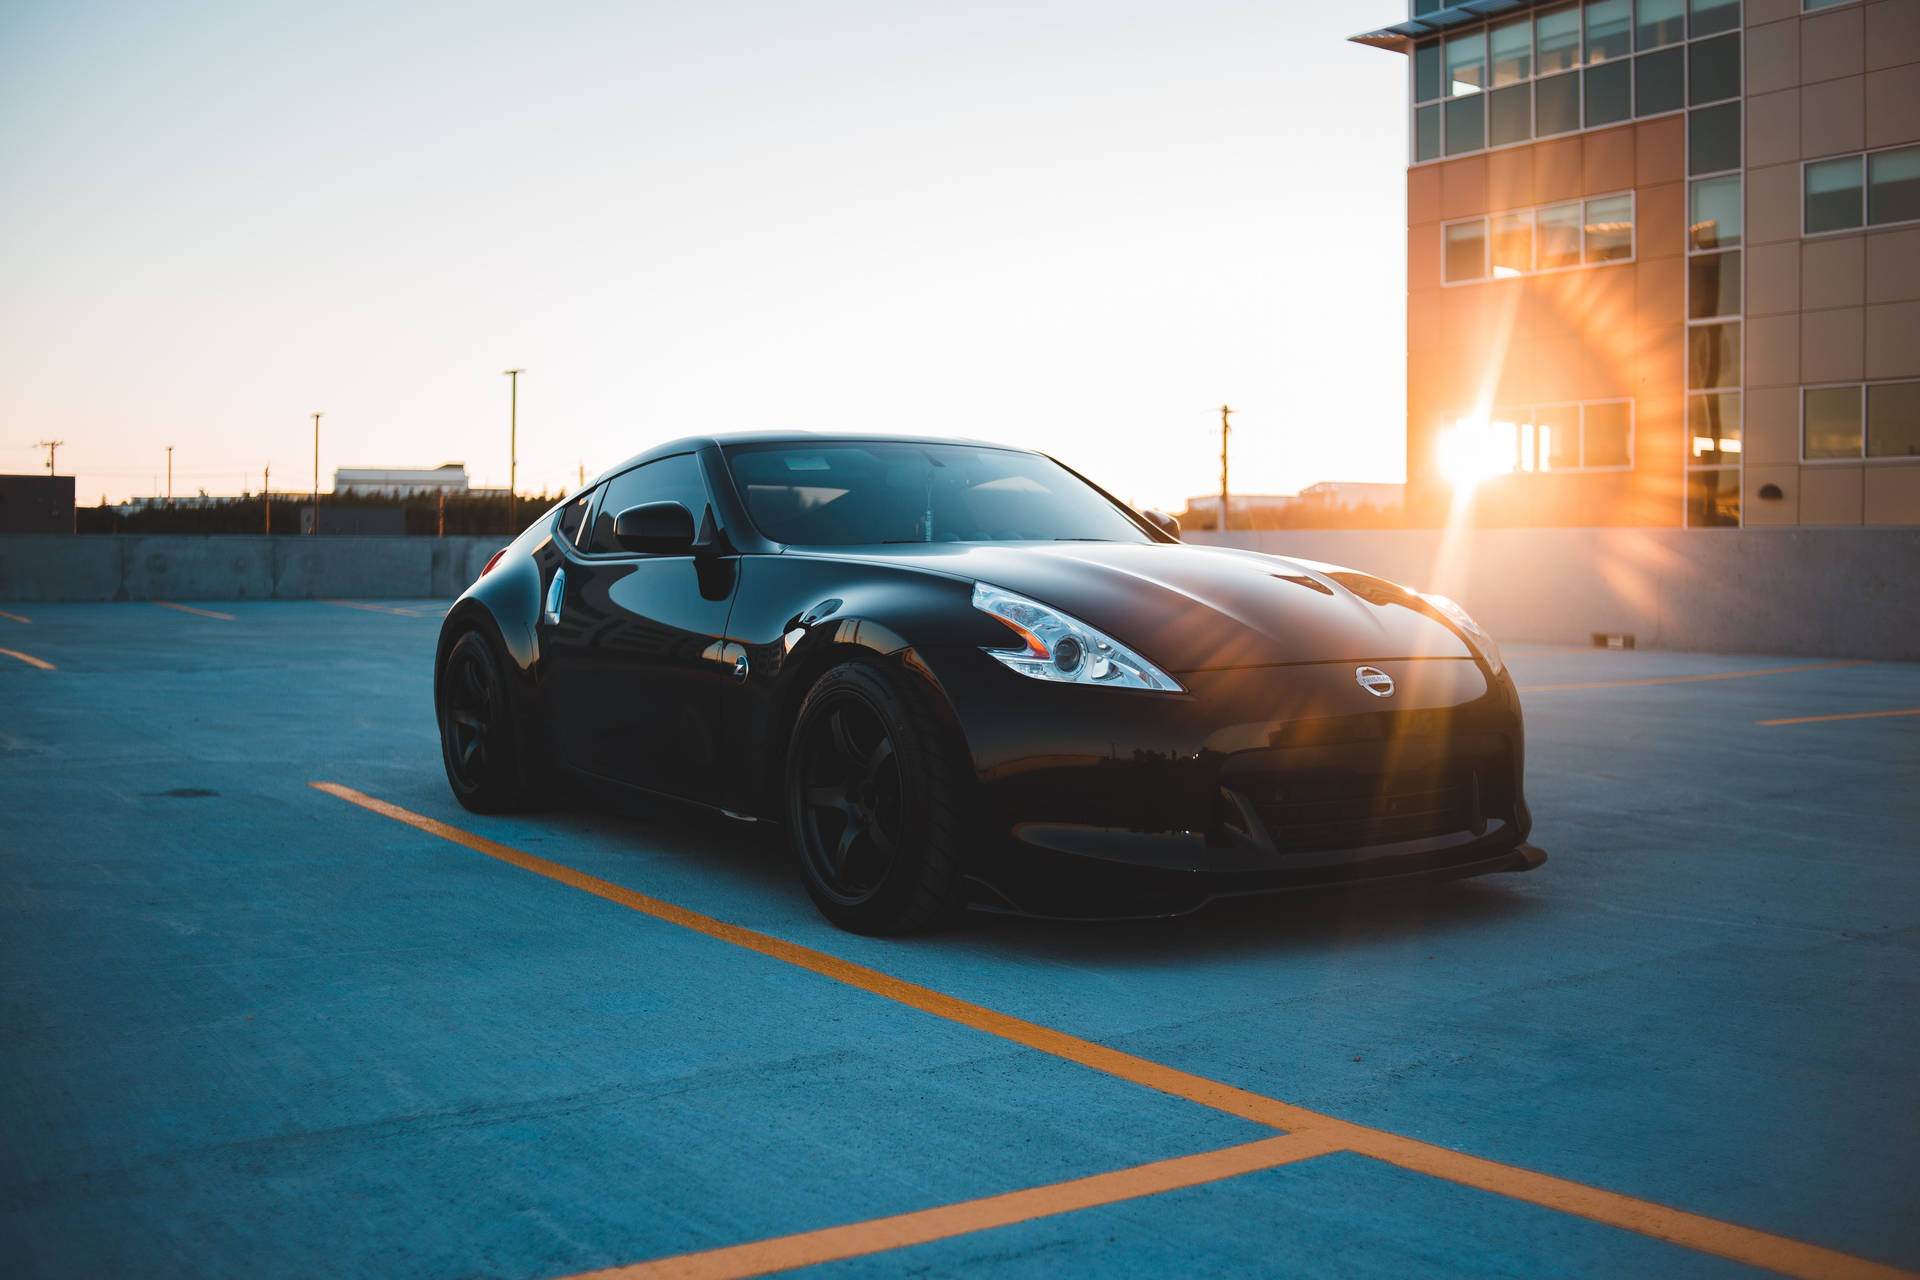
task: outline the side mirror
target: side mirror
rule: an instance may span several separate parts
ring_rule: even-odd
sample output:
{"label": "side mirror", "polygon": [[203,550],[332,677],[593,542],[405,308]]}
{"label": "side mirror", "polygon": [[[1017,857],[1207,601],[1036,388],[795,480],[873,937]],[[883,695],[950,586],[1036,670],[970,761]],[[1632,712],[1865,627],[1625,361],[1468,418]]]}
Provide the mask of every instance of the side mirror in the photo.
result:
{"label": "side mirror", "polygon": [[649,554],[684,554],[691,551],[695,537],[693,517],[685,506],[672,500],[637,505],[619,513],[614,522],[614,539],[624,550]]}
{"label": "side mirror", "polygon": [[1157,509],[1146,509],[1139,513],[1150,523],[1177,541],[1180,537],[1181,527],[1177,518]]}

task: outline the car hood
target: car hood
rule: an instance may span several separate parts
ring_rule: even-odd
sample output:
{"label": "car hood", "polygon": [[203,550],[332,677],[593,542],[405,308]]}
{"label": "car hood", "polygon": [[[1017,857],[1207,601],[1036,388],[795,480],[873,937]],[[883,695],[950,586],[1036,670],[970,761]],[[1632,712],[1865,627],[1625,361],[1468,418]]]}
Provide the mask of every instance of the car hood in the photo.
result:
{"label": "car hood", "polygon": [[1335,661],[1473,657],[1465,642],[1414,594],[1389,582],[1335,566],[1232,549],[1179,544],[1026,542],[974,544],[940,543],[833,549],[833,556],[881,562],[986,583],[1050,604],[1107,634],[1170,673],[1237,667]]}

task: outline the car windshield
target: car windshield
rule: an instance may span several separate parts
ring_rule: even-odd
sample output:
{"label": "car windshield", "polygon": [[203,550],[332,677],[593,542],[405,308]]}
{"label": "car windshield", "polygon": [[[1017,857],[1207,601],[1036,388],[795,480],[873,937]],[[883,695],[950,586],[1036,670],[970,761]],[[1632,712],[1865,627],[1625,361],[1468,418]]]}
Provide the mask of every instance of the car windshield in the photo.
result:
{"label": "car windshield", "polygon": [[825,441],[819,443],[728,446],[725,454],[754,524],[772,541],[809,546],[842,546],[890,543],[1055,540],[1150,542],[1154,540],[1105,496],[1049,458],[1024,451],[957,444]]}

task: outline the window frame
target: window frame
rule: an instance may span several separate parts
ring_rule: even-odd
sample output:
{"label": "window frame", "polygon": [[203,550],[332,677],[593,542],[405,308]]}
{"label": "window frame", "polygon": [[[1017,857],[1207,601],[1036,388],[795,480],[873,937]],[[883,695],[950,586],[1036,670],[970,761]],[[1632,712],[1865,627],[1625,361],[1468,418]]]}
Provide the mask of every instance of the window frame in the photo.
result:
{"label": "window frame", "polygon": [[[575,551],[581,558],[598,562],[605,562],[622,558],[669,559],[656,553],[633,552],[622,548],[605,551],[591,551],[592,532],[615,483],[625,476],[649,466],[679,457],[691,457],[706,493],[705,508],[713,505],[713,482],[698,449],[688,449],[647,459],[607,477],[596,485],[596,494],[582,526],[582,535],[589,545],[575,547]],[[705,514],[704,510],[692,513],[697,537]]]}
{"label": "window frame", "polygon": [[[1505,420],[1498,416],[1504,410],[1514,410],[1524,415],[1524,421],[1510,424],[1516,428],[1514,468],[1499,476],[1552,476],[1630,472],[1635,470],[1638,438],[1637,401],[1633,396],[1612,396],[1581,400],[1551,400],[1495,406],[1487,412],[1488,425],[1495,425]],[[1586,465],[1587,407],[1617,404],[1627,405],[1626,462],[1617,464]],[[1575,409],[1579,435],[1576,454],[1580,461],[1576,466],[1541,468],[1537,464],[1540,457],[1536,432],[1540,424],[1535,419],[1540,410]],[[1466,414],[1451,414],[1442,417],[1442,430],[1470,416]],[[1521,447],[1521,432],[1528,433],[1526,448]],[[1523,466],[1527,459],[1537,465]]]}
{"label": "window frame", "polygon": [[[1881,378],[1803,384],[1799,386],[1798,407],[1799,464],[1803,466],[1819,467],[1873,465],[1878,466],[1920,466],[1920,455],[1873,455],[1867,452],[1868,434],[1869,388],[1882,385],[1920,384],[1920,378]],[[1843,457],[1808,457],[1806,451],[1806,399],[1808,391],[1858,389],[1860,412],[1859,422],[1860,454]]]}
{"label": "window frame", "polygon": [[[1587,269],[1600,269],[1637,263],[1639,247],[1637,189],[1628,189],[1533,205],[1491,210],[1484,214],[1445,220],[1437,224],[1442,288],[1467,287],[1534,276],[1551,275]],[[1628,199],[1629,252],[1626,256],[1601,260],[1588,260],[1587,208],[1590,203],[1619,198]],[[1577,206],[1581,220],[1580,245],[1581,261],[1564,266],[1540,268],[1540,240],[1539,214],[1543,209]],[[1493,219],[1526,215],[1531,231],[1531,260],[1535,265],[1525,272],[1496,276],[1493,272]],[[1447,280],[1448,229],[1472,222],[1482,223],[1482,259],[1480,275],[1458,280]]]}
{"label": "window frame", "polygon": [[[1920,216],[1880,222],[1871,221],[1871,157],[1892,152],[1912,151],[1920,155],[1920,143],[1907,143],[1802,159],[1799,188],[1800,232],[1802,239],[1857,234],[1882,228],[1912,226],[1920,223]],[[1860,179],[1860,222],[1855,225],[1811,232],[1807,227],[1807,173],[1810,166],[1848,159],[1858,160]]]}

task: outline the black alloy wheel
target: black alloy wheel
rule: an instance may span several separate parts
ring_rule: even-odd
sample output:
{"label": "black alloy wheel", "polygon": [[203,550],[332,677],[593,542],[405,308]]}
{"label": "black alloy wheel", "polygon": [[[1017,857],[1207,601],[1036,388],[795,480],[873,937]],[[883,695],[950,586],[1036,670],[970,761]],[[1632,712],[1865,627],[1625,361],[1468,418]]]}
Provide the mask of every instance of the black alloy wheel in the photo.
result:
{"label": "black alloy wheel", "polygon": [[485,634],[469,629],[449,650],[439,682],[439,716],[444,765],[455,798],[468,810],[486,813],[512,812],[524,806],[527,785],[518,761],[511,694],[501,674],[501,667]]}
{"label": "black alloy wheel", "polygon": [[928,928],[949,917],[959,900],[960,797],[965,785],[960,753],[922,695],[893,674],[861,661],[831,669],[810,691],[797,718],[789,749],[786,786],[789,823],[806,886],[823,914],[845,929],[870,934],[904,933]]}

